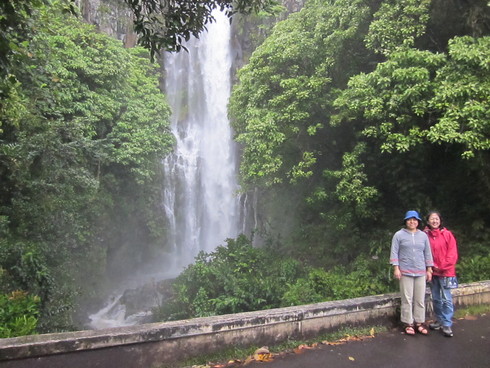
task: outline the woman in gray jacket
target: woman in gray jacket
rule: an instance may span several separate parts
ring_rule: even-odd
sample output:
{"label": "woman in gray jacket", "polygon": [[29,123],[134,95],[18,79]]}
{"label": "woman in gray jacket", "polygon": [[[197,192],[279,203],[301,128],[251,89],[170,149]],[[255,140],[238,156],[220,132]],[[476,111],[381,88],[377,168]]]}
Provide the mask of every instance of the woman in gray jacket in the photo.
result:
{"label": "woman in gray jacket", "polygon": [[405,334],[414,335],[416,331],[427,336],[428,330],[425,324],[425,298],[426,282],[431,281],[433,262],[429,240],[426,234],[418,228],[422,220],[418,212],[412,210],[405,213],[404,222],[405,227],[396,232],[392,238],[390,261],[394,269],[394,277],[399,280],[401,299],[401,321],[404,325]]}

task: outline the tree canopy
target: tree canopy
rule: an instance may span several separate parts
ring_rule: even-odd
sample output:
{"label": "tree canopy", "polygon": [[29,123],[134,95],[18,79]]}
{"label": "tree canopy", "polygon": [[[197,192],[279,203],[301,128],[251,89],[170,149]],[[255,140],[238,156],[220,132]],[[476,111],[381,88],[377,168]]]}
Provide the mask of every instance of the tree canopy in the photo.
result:
{"label": "tree canopy", "polygon": [[[423,212],[435,206],[451,219],[462,236],[475,236],[470,229],[480,228],[490,212],[488,177],[489,173],[489,65],[490,57],[488,44],[490,7],[487,2],[408,0],[401,1],[309,0],[302,10],[275,26],[272,34],[252,55],[248,64],[239,73],[239,80],[232,93],[229,109],[237,140],[244,147],[240,171],[245,188],[260,188],[264,199],[258,202],[270,221],[263,231],[280,236],[291,235],[292,249],[315,249],[313,258],[326,260],[334,253],[352,259],[357,251],[380,252],[380,244],[388,238],[387,229],[399,224],[397,219],[404,210],[413,208]],[[273,198],[287,198],[294,202],[296,226],[285,229],[275,219],[285,212],[286,206]],[[476,192],[467,184],[469,180],[479,188]]]}
{"label": "tree canopy", "polygon": [[203,1],[183,0],[125,0],[134,14],[134,27],[139,36],[139,43],[150,51],[152,56],[163,50],[172,51],[181,51],[184,42],[189,40],[191,36],[198,37],[205,28],[207,23],[214,21],[213,12],[216,8],[222,11],[230,18],[237,13],[247,14],[261,10],[269,11],[277,4],[277,0],[207,0]]}
{"label": "tree canopy", "polygon": [[[41,8],[37,16],[30,20],[36,28],[36,33],[27,47],[26,60],[12,66],[11,73],[16,77],[1,103],[0,160],[0,174],[2,178],[2,190],[0,194],[0,294],[21,290],[40,297],[40,331],[65,329],[71,325],[70,318],[77,293],[94,293],[98,276],[102,280],[111,255],[141,237],[140,243],[148,244],[160,237],[162,230],[153,226],[154,221],[163,215],[158,203],[161,160],[171,149],[174,141],[169,129],[170,110],[160,89],[157,68],[149,60],[147,51],[141,48],[125,49],[120,42],[96,32],[94,28],[54,7]],[[143,257],[151,245],[140,248]]]}

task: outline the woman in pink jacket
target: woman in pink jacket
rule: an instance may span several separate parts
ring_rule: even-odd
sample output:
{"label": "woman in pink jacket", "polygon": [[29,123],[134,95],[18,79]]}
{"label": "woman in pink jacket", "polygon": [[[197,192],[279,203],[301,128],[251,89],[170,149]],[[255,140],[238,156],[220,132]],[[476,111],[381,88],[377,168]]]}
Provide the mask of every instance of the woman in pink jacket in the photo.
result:
{"label": "woman in pink jacket", "polygon": [[433,270],[433,275],[431,285],[431,290],[434,312],[436,316],[437,320],[429,326],[431,329],[438,330],[442,329],[443,334],[448,337],[453,337],[452,327],[452,319],[454,312],[454,308],[451,291],[448,284],[452,277],[456,277],[456,271],[455,267],[458,259],[457,242],[452,232],[445,228],[442,223],[442,219],[440,213],[436,211],[431,211],[427,216],[427,227],[425,230],[429,238],[434,263]]}

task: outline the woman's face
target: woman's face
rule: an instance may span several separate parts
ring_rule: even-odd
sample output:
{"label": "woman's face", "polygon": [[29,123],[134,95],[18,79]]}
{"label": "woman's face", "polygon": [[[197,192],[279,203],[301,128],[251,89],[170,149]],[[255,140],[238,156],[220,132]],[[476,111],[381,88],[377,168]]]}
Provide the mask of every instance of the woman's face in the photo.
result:
{"label": "woman's face", "polygon": [[417,229],[419,221],[415,218],[411,218],[407,220],[406,221],[406,228],[410,231],[415,231]]}
{"label": "woman's face", "polygon": [[434,213],[430,215],[428,219],[428,224],[432,229],[436,229],[440,227],[440,222],[441,224],[440,217],[435,213]]}

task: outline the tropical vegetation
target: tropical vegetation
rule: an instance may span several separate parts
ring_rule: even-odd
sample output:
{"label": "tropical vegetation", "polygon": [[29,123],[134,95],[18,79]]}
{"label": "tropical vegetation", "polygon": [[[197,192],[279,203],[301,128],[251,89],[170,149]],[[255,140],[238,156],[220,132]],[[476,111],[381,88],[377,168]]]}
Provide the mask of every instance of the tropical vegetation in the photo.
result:
{"label": "tropical vegetation", "polygon": [[360,254],[386,256],[391,234],[400,227],[403,213],[410,208],[424,213],[433,208],[439,209],[459,240],[461,255],[478,254],[488,256],[489,180],[490,107],[489,30],[490,7],[487,1],[472,2],[427,0],[381,1],[349,0],[309,0],[302,10],[276,25],[271,35],[255,50],[246,66],[241,69],[230,102],[230,116],[243,151],[240,171],[244,189],[255,188],[261,192],[260,213],[267,214],[261,232],[269,239],[281,238],[280,244],[294,257],[307,257],[314,265],[332,265],[339,261],[350,263]]}
{"label": "tropical vegetation", "polygon": [[[155,318],[166,320],[237,312],[377,294],[395,290],[388,262],[391,235],[402,226],[402,215],[408,208],[426,212],[437,207],[458,240],[460,255],[458,270],[461,282],[490,279],[490,25],[490,7],[487,0],[308,0],[302,10],[292,14],[256,39],[262,41],[238,73],[229,105],[229,115],[241,148],[240,177],[243,191],[256,193],[261,220],[252,237],[230,239],[210,253],[201,253],[173,282],[174,297],[155,311]],[[166,18],[161,8],[136,18],[143,48],[125,49],[120,43],[81,21],[71,2],[60,0],[19,0],[0,4],[0,178],[0,338],[80,328],[76,317],[88,301],[96,298],[108,275],[149,261],[162,247],[165,231],[161,201],[161,159],[172,150],[173,138],[169,131],[169,108],[160,89],[161,74],[151,58],[160,47],[178,50],[182,41],[199,31],[214,7],[246,12],[272,6],[274,1],[238,2],[234,9],[231,1],[200,1],[200,18],[189,17],[193,10],[172,8],[168,16],[174,26],[169,36],[150,23]],[[126,1],[136,7],[139,1]]]}
{"label": "tropical vegetation", "polygon": [[[104,279],[109,260],[115,254],[126,253],[126,258],[144,262],[162,235],[162,230],[153,224],[164,215],[158,204],[161,176],[161,158],[172,149],[173,138],[168,129],[170,110],[159,88],[159,74],[156,66],[149,62],[148,52],[140,48],[124,49],[120,42],[98,32],[55,4],[51,7],[39,7],[32,15],[30,40],[18,45],[9,67],[8,74],[1,82],[3,94],[0,106],[0,173],[2,180],[0,199],[0,294],[9,295],[13,292],[29,301],[39,298],[39,302],[29,304],[38,317],[37,332],[75,329],[74,315],[82,301],[92,298]],[[142,242],[136,259],[130,245],[136,236]],[[22,299],[9,297],[1,302],[9,304]]]}

